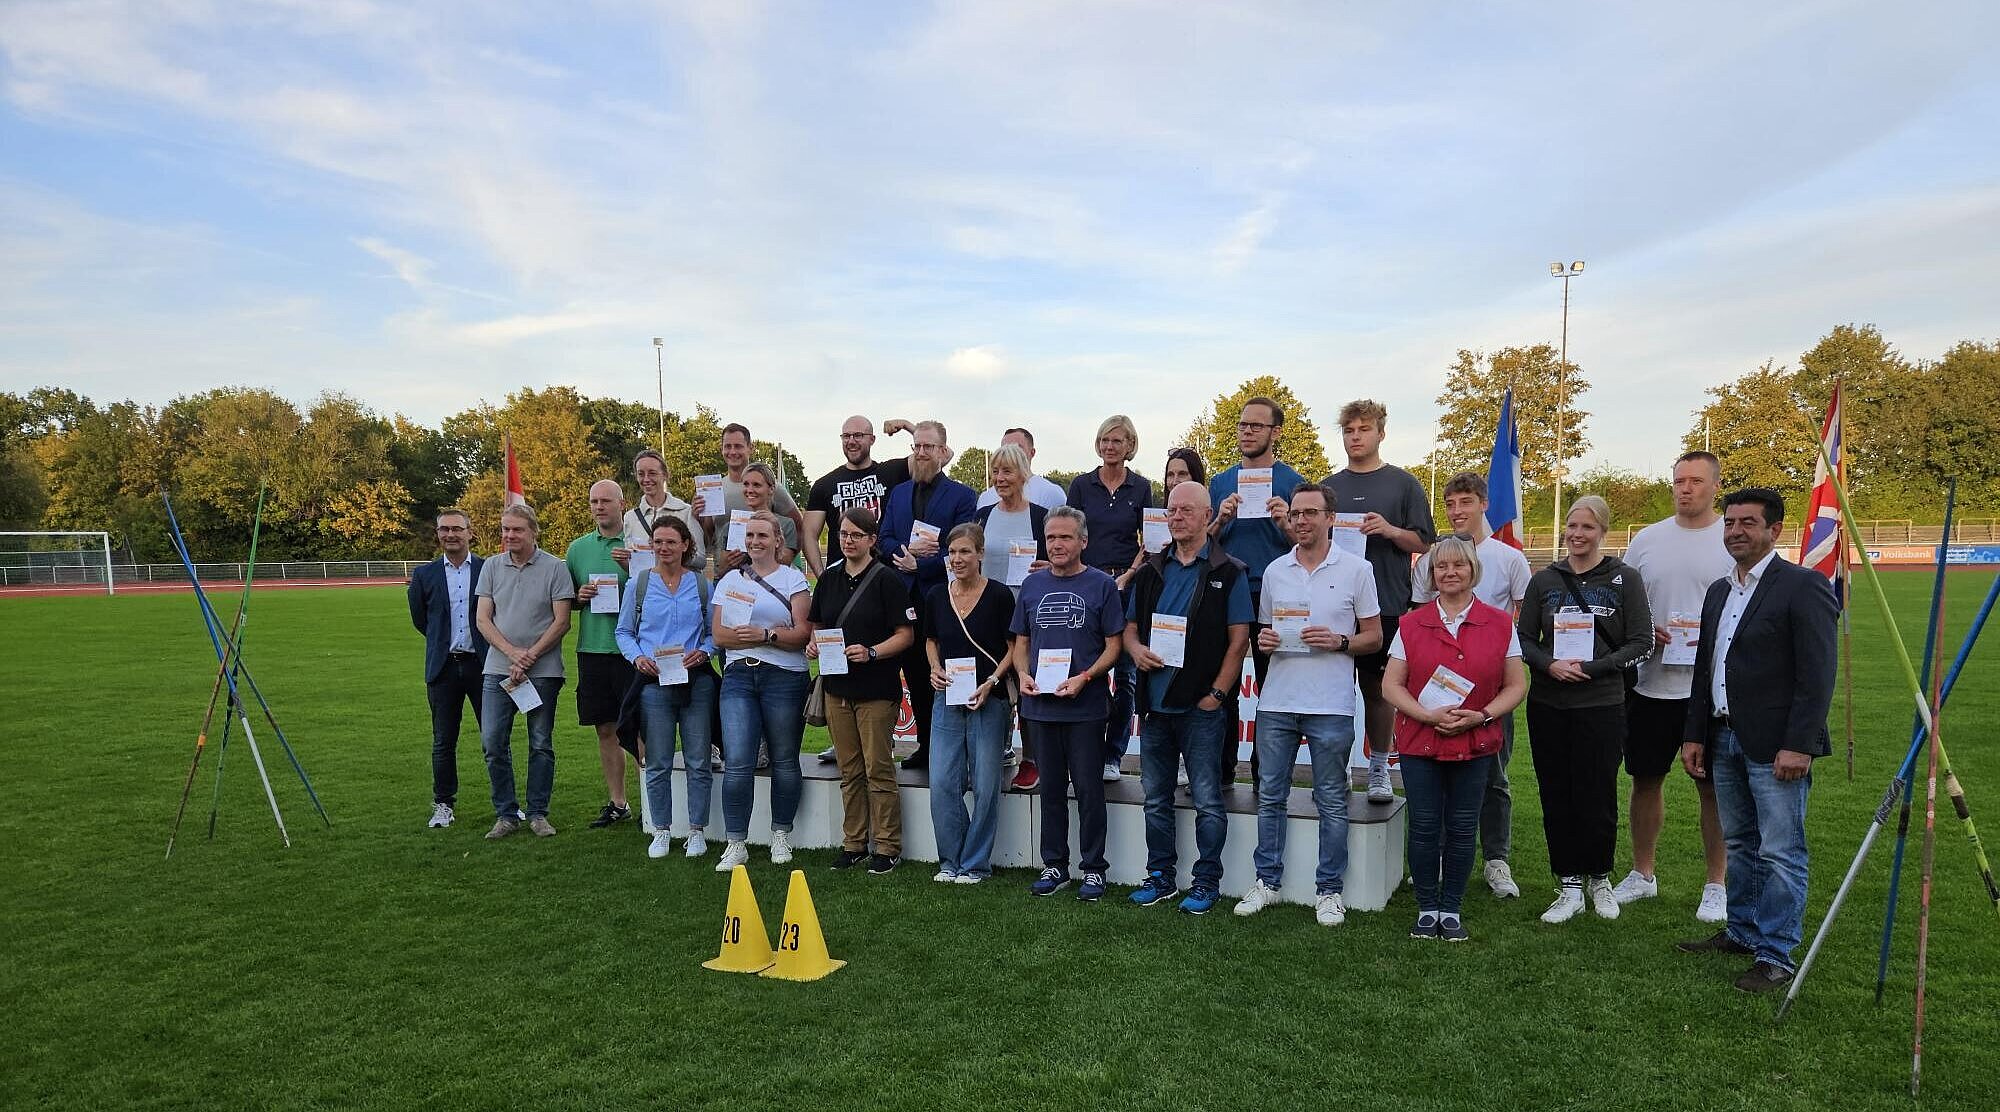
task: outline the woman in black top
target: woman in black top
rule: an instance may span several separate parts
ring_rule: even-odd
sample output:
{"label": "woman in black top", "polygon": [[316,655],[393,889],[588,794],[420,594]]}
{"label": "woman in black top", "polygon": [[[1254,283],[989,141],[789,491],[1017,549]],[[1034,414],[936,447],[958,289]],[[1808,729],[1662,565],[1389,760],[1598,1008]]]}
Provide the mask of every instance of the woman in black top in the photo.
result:
{"label": "woman in black top", "polygon": [[[931,740],[931,808],[940,865],[935,881],[974,884],[989,876],[1004,769],[1003,756],[1011,724],[1009,628],[1014,608],[1013,594],[1004,584],[983,575],[984,531],[977,523],[964,523],[951,530],[946,540],[947,562],[953,577],[928,595],[926,644],[935,696]],[[969,816],[962,796],[968,781],[973,800]]]}
{"label": "woman in black top", "polygon": [[[878,519],[866,509],[858,508],[841,517],[836,532],[844,560],[825,570],[808,612],[817,632],[805,650],[808,658],[820,660],[828,728],[839,763],[843,809],[843,850],[831,867],[844,870],[869,858],[869,872],[879,874],[893,870],[901,859],[900,799],[891,737],[902,698],[898,657],[915,642],[908,593],[901,577],[874,556]],[[845,675],[827,675],[827,658],[820,653],[820,638],[833,629],[841,632],[847,671]]]}

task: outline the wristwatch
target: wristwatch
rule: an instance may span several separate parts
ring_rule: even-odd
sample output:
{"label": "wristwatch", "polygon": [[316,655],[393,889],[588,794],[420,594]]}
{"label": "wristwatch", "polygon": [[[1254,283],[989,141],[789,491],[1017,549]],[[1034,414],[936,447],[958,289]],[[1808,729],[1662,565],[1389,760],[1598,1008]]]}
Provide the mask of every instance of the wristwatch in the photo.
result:
{"label": "wristwatch", "polygon": [[866,655],[868,661],[872,662],[876,660],[878,655],[875,647],[871,645],[865,647]]}
{"label": "wristwatch", "polygon": [[1228,693],[1220,688],[1210,687],[1208,694],[1219,702],[1227,702]]}
{"label": "wristwatch", "polygon": [[1495,717],[1490,713],[1482,710],[1482,726],[1491,724],[1495,721]]}
{"label": "wristwatch", "polygon": [[1341,641],[1339,646],[1336,651],[1345,653],[1351,645],[1351,640],[1349,636],[1345,634],[1340,634]]}
{"label": "wristwatch", "polygon": [[763,643],[768,645],[775,642],[775,632],[766,628],[763,634]]}

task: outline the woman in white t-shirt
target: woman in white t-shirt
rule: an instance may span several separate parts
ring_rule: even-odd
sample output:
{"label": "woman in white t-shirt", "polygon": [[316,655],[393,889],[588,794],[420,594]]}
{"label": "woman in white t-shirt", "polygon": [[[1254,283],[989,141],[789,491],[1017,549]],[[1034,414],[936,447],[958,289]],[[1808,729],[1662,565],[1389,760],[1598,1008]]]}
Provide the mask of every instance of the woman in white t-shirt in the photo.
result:
{"label": "woman in white t-shirt", "polygon": [[753,806],[755,766],[760,740],[768,744],[771,763],[771,862],[782,865],[792,859],[789,838],[802,790],[799,754],[803,731],[803,706],[810,678],[804,649],[811,636],[809,583],[803,573],[779,560],[781,541],[779,519],[769,511],[755,511],[744,529],[747,563],[723,575],[713,594],[712,630],[716,644],[727,653],[720,707],[725,765],[722,792],[727,845],[716,871],[726,872],[747,861],[748,825]]}

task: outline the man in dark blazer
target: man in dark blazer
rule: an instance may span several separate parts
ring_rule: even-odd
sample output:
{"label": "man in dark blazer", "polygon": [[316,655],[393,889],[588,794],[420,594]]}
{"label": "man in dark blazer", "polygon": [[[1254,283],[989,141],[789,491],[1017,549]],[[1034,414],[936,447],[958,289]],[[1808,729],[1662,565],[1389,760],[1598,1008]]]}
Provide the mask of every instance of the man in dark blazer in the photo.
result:
{"label": "man in dark blazer", "polygon": [[[978,493],[942,473],[949,451],[945,426],[934,420],[923,420],[912,426],[913,450],[909,461],[910,479],[889,490],[880,521],[879,546],[884,557],[899,573],[910,590],[916,628],[925,629],[923,605],[930,591],[946,581],[944,545],[953,527],[974,520]],[[910,692],[918,746],[904,761],[905,768],[927,768],[932,706],[929,685],[930,666],[921,637],[901,658],[904,681]],[[922,532],[912,528],[919,521],[927,526]]]}
{"label": "man in dark blazer", "polygon": [[451,826],[457,786],[456,751],[464,706],[469,700],[477,724],[481,710],[482,664],[488,646],[477,628],[475,591],[483,560],[471,552],[472,530],[469,514],[449,507],[436,516],[436,532],[443,555],[415,570],[407,587],[412,624],[426,637],[425,676],[433,729],[432,764],[434,802],[429,828]]}
{"label": "man in dark blazer", "polygon": [[1835,684],[1838,605],[1825,578],[1775,555],[1786,512],[1780,494],[1767,488],[1747,488],[1724,497],[1724,544],[1736,567],[1709,587],[1704,603],[1682,759],[1691,777],[1712,779],[1727,850],[1727,927],[1707,939],[1679,944],[1683,951],[1751,955],[1754,964],[1734,982],[1744,992],[1765,992],[1790,982],[1796,969],[1791,955],[1801,941],[1809,875],[1804,823],[1813,759],[1831,752],[1826,721]]}

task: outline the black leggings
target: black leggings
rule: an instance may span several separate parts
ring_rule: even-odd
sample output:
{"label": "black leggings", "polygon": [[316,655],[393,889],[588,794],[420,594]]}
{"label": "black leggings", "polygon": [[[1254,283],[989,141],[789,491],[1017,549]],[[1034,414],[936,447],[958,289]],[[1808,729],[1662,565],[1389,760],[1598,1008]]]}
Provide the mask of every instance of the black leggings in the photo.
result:
{"label": "black leggings", "polygon": [[1551,867],[1557,877],[1607,875],[1612,868],[1618,829],[1617,779],[1623,750],[1625,722],[1623,705],[1565,709],[1530,700],[1527,705],[1527,720],[1532,758],[1538,785]]}

